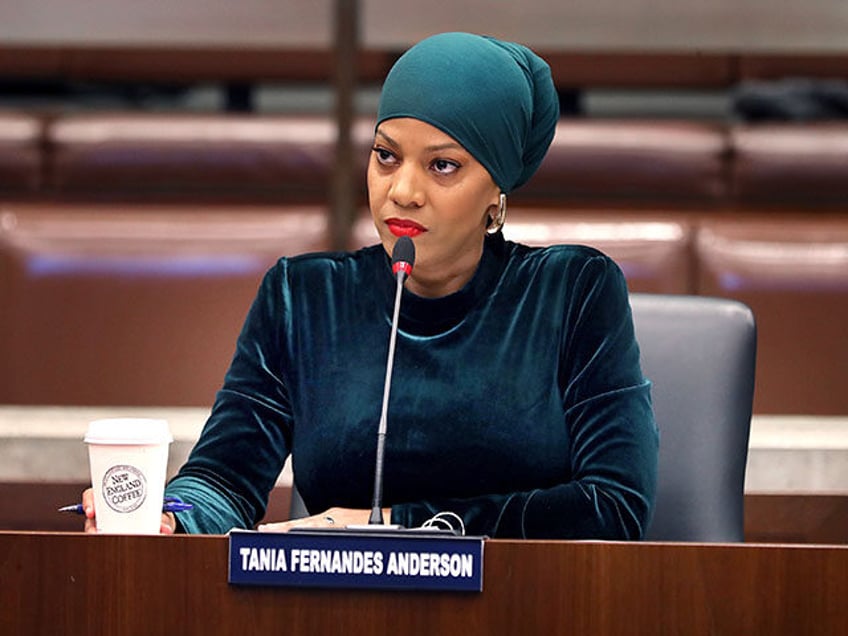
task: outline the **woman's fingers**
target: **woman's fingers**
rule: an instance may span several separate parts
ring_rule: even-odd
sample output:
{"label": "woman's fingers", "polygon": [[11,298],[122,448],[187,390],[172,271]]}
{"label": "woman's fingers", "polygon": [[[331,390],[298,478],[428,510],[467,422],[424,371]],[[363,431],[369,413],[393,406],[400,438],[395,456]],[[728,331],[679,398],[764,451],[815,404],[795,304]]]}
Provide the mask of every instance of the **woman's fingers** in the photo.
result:
{"label": "woman's fingers", "polygon": [[256,528],[261,532],[286,532],[294,527],[343,528],[349,525],[367,524],[370,511],[361,509],[331,508],[322,513],[308,517],[282,522],[263,524]]}
{"label": "woman's fingers", "polygon": [[96,516],[94,504],[94,497],[92,488],[89,488],[83,491],[81,501],[85,516],[84,531],[88,533],[97,533],[96,520]]}
{"label": "woman's fingers", "polygon": [[[93,489],[89,488],[82,492],[81,501],[85,516],[84,532],[88,533],[96,533],[97,529],[94,502]],[[176,529],[176,521],[174,513],[163,513],[160,525],[160,534],[174,534]]]}
{"label": "woman's fingers", "polygon": [[176,529],[176,522],[175,515],[169,512],[162,514],[162,518],[160,526],[160,534],[174,534]]}

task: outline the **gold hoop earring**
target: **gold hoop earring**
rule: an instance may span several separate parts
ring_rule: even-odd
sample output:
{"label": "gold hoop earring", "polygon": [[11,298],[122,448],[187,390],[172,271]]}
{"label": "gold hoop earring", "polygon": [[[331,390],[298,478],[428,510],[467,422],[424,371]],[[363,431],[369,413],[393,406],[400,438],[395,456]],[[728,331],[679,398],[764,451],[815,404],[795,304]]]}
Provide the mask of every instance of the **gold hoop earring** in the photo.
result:
{"label": "gold hoop earring", "polygon": [[498,233],[502,228],[505,222],[507,207],[506,195],[500,192],[498,208],[496,215],[490,217],[491,221],[487,229],[487,233],[492,234]]}

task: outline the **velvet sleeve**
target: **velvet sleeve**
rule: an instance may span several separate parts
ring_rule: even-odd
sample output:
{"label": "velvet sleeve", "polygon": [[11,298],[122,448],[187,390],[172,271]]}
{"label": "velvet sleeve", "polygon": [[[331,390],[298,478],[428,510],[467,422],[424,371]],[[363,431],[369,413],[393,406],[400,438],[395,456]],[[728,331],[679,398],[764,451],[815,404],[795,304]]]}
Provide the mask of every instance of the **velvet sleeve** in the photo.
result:
{"label": "velvet sleeve", "polygon": [[[413,528],[440,511],[453,511],[463,518],[468,533],[495,537],[577,539],[637,539],[643,537],[651,516],[655,494],[658,451],[658,436],[651,405],[650,384],[642,375],[625,280],[618,267],[606,257],[599,255],[587,259],[569,286],[569,299],[562,320],[558,383],[561,394],[563,426],[568,428],[570,442],[569,477],[558,483],[523,492],[498,493],[465,499],[415,502],[392,506],[392,521]],[[523,424],[532,432],[532,422]]]}
{"label": "velvet sleeve", "polygon": [[265,277],[248,314],[237,342],[234,356],[209,418],[187,461],[166,489],[167,494],[177,495],[194,505],[193,511],[176,514],[182,531],[193,533],[225,533],[234,528],[251,528],[263,517],[267,504],[267,499],[282,468],[290,448],[291,410],[289,398],[280,367],[283,356],[280,334],[289,313],[285,306],[284,288],[286,261],[282,259]]}

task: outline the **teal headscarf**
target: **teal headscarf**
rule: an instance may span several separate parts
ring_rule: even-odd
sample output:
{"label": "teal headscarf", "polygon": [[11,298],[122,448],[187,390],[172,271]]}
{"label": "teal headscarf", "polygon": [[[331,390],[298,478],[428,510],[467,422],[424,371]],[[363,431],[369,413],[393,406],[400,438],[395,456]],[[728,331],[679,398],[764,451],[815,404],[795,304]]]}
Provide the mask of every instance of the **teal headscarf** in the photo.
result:
{"label": "teal headscarf", "polygon": [[525,46],[469,33],[444,33],[422,40],[401,56],[390,71],[383,85],[378,111],[377,124],[388,119],[406,117],[418,119],[439,128],[458,142],[486,168],[503,193],[508,193],[525,183],[538,168],[553,138],[559,114],[558,99],[548,64]]}

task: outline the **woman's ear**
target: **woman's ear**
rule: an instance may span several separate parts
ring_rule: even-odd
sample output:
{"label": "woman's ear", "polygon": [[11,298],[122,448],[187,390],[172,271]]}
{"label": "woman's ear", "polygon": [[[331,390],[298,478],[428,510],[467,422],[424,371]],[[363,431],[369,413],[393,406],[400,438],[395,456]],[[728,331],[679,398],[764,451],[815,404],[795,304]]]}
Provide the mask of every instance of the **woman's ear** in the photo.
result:
{"label": "woman's ear", "polygon": [[498,203],[487,208],[487,212],[489,216],[486,227],[488,232],[495,235],[503,226],[505,221],[507,208],[506,195],[501,192],[498,199]]}
{"label": "woman's ear", "polygon": [[498,203],[492,203],[486,208],[485,213],[485,224],[486,228],[490,227],[494,221],[497,215],[498,209]]}

